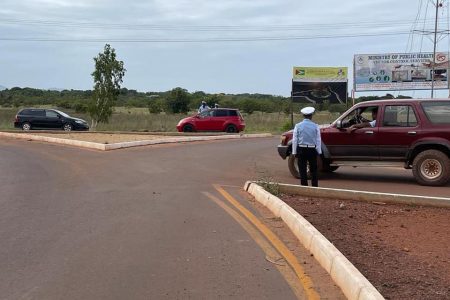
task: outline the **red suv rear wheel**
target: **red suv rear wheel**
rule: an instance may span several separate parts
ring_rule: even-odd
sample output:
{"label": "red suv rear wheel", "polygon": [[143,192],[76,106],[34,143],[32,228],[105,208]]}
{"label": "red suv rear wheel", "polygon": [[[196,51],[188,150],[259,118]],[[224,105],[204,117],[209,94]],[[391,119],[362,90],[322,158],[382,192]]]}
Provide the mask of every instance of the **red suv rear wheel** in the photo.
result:
{"label": "red suv rear wheel", "polygon": [[418,154],[414,159],[412,168],[413,174],[417,182],[422,185],[435,186],[441,186],[446,184],[450,179],[450,160],[448,156],[444,153],[440,151],[436,150],[427,150]]}

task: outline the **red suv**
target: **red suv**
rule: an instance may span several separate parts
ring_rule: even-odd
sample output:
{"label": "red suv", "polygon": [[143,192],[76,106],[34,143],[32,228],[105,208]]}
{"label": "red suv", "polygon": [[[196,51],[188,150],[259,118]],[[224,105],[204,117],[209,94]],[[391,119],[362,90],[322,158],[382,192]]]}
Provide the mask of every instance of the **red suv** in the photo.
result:
{"label": "red suv", "polygon": [[[341,166],[364,167],[402,167],[408,169],[412,169],[414,177],[419,184],[437,186],[446,184],[450,179],[450,99],[445,99],[397,99],[362,102],[351,108],[329,126],[322,126],[321,130],[322,146],[322,153],[318,168],[322,171],[333,171]],[[278,149],[279,155],[284,159],[288,158],[288,164],[291,174],[298,178],[297,158],[291,155],[292,130],[283,134]],[[352,131],[346,129],[353,124],[372,121],[372,111],[377,111],[375,126],[362,128]]]}
{"label": "red suv", "polygon": [[238,109],[219,108],[217,109],[210,109],[202,112],[194,116],[188,117],[181,120],[179,122],[177,125],[177,130],[180,132],[207,131],[224,131],[230,133],[236,133],[245,130],[245,122]]}

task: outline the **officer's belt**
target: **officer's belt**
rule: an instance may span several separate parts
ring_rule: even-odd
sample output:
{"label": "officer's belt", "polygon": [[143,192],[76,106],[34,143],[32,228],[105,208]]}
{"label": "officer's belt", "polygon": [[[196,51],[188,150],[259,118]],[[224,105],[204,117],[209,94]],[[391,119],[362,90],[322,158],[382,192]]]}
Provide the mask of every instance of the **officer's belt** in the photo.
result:
{"label": "officer's belt", "polygon": [[298,145],[298,147],[303,148],[316,148],[316,146],[314,145],[300,144],[302,145]]}

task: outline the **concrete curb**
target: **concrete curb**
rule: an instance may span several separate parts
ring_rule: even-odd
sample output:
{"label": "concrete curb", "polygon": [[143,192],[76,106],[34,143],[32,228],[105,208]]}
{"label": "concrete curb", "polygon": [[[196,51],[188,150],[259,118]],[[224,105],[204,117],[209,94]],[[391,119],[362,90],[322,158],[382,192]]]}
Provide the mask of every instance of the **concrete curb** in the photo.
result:
{"label": "concrete curb", "polygon": [[75,146],[105,151],[125,148],[149,145],[172,143],[188,142],[197,141],[220,140],[232,139],[249,138],[270,137],[273,135],[267,133],[261,134],[247,134],[204,136],[173,137],[150,140],[134,141],[109,144],[105,144],[90,142],[42,136],[32,134],[18,133],[0,132],[0,136],[39,141]]}
{"label": "concrete curb", "polygon": [[295,185],[289,184],[269,183],[277,186],[280,192],[284,193],[321,198],[329,198],[343,200],[352,200],[370,202],[395,203],[420,206],[446,207],[450,207],[450,198],[411,195],[371,192],[340,189],[328,188],[316,188],[305,186]]}
{"label": "concrete curb", "polygon": [[32,135],[33,134],[13,133],[0,132],[0,136],[7,137],[30,140],[38,141],[42,141],[52,143],[62,144],[75,146],[100,150],[105,150],[104,144],[74,140],[64,139],[51,137]]}
{"label": "concrete curb", "polygon": [[311,252],[324,269],[329,273],[334,281],[341,289],[346,297],[350,300],[375,300],[384,298],[378,291],[353,265],[347,258],[312,225],[304,218],[280,199],[266,191],[255,182],[247,181],[244,186],[245,190],[255,197],[256,200],[270,209],[275,215],[283,220],[307,250]]}
{"label": "concrete curb", "polygon": [[207,136],[197,136],[179,137],[175,137],[160,139],[148,140],[128,142],[117,143],[111,144],[105,144],[105,150],[112,150],[131,147],[150,145],[158,144],[173,143],[190,142],[197,141],[220,140],[234,139],[247,138],[251,138],[268,137],[273,136],[270,134],[245,134],[241,135],[229,135]]}

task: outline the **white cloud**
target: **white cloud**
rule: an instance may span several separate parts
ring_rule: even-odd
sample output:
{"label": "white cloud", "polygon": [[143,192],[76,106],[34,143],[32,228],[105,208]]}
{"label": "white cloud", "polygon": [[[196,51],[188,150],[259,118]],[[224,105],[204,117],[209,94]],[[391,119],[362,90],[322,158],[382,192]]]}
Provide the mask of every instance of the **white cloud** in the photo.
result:
{"label": "white cloud", "polygon": [[93,3],[90,1],[84,1],[76,0],[78,1],[66,0],[33,0],[35,1],[30,1],[29,0],[30,4],[34,4],[36,6],[41,6],[54,7],[52,8],[59,7],[68,9],[73,8],[82,8],[91,7],[90,3]]}
{"label": "white cloud", "polygon": [[[163,90],[178,86],[193,90],[232,92],[259,92],[289,95],[291,68],[295,65],[347,66],[351,69],[353,54],[358,53],[405,52],[408,35],[345,38],[305,39],[286,41],[258,41],[191,43],[124,43],[117,40],[154,40],[158,39],[179,40],[198,40],[227,38],[287,37],[354,35],[376,32],[396,32],[409,30],[419,8],[408,0],[350,1],[323,0],[319,1],[275,0],[190,0],[110,0],[30,0],[26,1],[4,0],[0,9],[0,37],[17,39],[18,41],[0,41],[0,64],[6,72],[0,72],[0,85],[13,86],[57,87],[91,89],[92,58],[101,51],[105,42],[110,42],[128,69],[124,83],[130,88],[141,90]],[[71,42],[42,42],[20,41],[28,38],[79,40]],[[431,43],[424,41],[424,49],[431,50]],[[91,39],[100,39],[100,42],[87,42]],[[44,70],[45,76],[38,76]]]}

